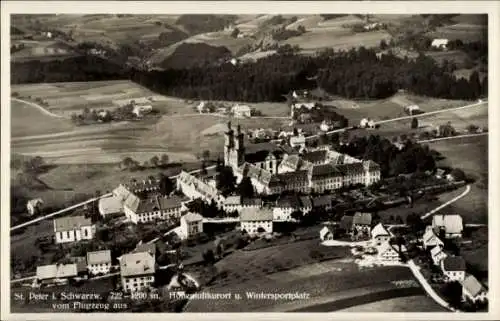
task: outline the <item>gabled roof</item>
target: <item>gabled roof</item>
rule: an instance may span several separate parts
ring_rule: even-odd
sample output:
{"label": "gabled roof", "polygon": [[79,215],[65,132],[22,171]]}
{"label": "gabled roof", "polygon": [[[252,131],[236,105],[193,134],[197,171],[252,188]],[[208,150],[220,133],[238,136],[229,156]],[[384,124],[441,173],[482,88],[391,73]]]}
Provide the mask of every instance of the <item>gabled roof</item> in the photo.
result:
{"label": "gabled roof", "polygon": [[55,219],[54,218],[54,223],[55,231],[58,232],[71,231],[77,229],[79,229],[84,226],[92,226],[91,219],[88,219],[83,216],[70,216],[68,217],[63,217]]}
{"label": "gabled roof", "polygon": [[485,290],[483,286],[474,276],[469,274],[465,278],[461,283],[464,289],[466,289],[469,294],[474,297],[478,295]]}
{"label": "gabled roof", "polygon": [[150,253],[151,255],[155,255],[156,251],[156,244],[154,243],[142,243],[138,245],[137,245],[135,249],[131,252],[134,253]]}
{"label": "gabled roof", "polygon": [[262,203],[262,199],[260,198],[244,198],[241,200],[241,204],[245,206],[260,206]]}
{"label": "gabled roof", "polygon": [[301,207],[304,208],[312,208],[312,199],[308,196],[301,196],[300,199]]}
{"label": "gabled roof", "polygon": [[203,220],[203,216],[199,214],[190,212],[189,212],[181,217],[181,219],[183,219],[187,222],[194,222],[201,221]]}
{"label": "gabled roof", "polygon": [[242,211],[240,215],[240,220],[241,222],[250,221],[272,221],[273,219],[273,214],[272,210],[265,208],[261,208],[263,209],[255,209]]}
{"label": "gabled roof", "polygon": [[314,165],[311,170],[312,179],[320,179],[326,177],[332,177],[341,176],[342,172],[337,169],[338,168],[330,164],[321,164],[319,165]]}
{"label": "gabled roof", "polygon": [[100,250],[102,251],[87,252],[87,264],[89,265],[107,263],[111,263],[111,251],[109,250]]}
{"label": "gabled roof", "polygon": [[37,199],[32,199],[27,202],[27,204],[28,204],[32,206],[39,206],[37,205],[42,204],[44,203],[42,199],[40,198],[35,198]]}
{"label": "gabled roof", "polygon": [[431,256],[434,257],[440,254],[441,253],[442,253],[446,255],[446,254],[440,246],[435,246],[437,247],[432,248],[430,252]]}
{"label": "gabled roof", "polygon": [[281,197],[277,200],[276,205],[276,207],[285,208],[293,208],[295,209],[300,207],[300,201],[297,195],[287,195],[282,197]]}
{"label": "gabled roof", "polygon": [[389,236],[391,235],[390,232],[386,229],[382,223],[378,223],[372,230],[371,234],[373,238],[375,238],[379,236]]}
{"label": "gabled roof", "polygon": [[[386,242],[382,244],[381,244],[379,248],[378,249],[379,254],[386,253],[384,252],[391,251],[398,252],[398,247],[394,245],[391,245],[390,242]],[[404,245],[402,245],[402,250],[404,253]]]}
{"label": "gabled roof", "polygon": [[169,209],[181,207],[183,202],[186,202],[187,200],[186,198],[175,195],[171,195],[173,196],[159,197],[157,198],[159,205],[161,209]]}
{"label": "gabled roof", "polygon": [[36,274],[38,279],[41,280],[57,278],[67,278],[77,276],[77,264],[60,264],[58,265],[54,264],[51,265],[38,266]]}
{"label": "gabled roof", "polygon": [[293,170],[297,170],[300,168],[301,160],[299,156],[295,154],[291,155],[287,155],[289,154],[285,155],[280,165],[286,166],[292,168]]}
{"label": "gabled roof", "polygon": [[124,203],[124,207],[126,207],[130,209],[131,211],[136,212],[137,212],[139,205],[141,201],[137,196],[132,193],[130,193],[126,199]]}
{"label": "gabled roof", "polygon": [[333,197],[332,195],[321,195],[312,198],[312,203],[313,207],[317,207],[330,206],[332,205]]}
{"label": "gabled roof", "polygon": [[367,171],[375,171],[380,170],[380,165],[371,160],[366,160],[368,161],[363,162],[365,168],[369,170]]}
{"label": "gabled roof", "polygon": [[458,256],[448,256],[442,261],[443,265],[443,269],[447,271],[465,271],[466,269],[466,263],[464,259],[462,257]]}
{"label": "gabled roof", "polygon": [[437,242],[435,243],[440,244],[442,245],[443,243],[439,238],[434,232],[432,229],[427,229],[424,234],[423,236],[423,240],[424,244],[430,243],[432,241]]}
{"label": "gabled roof", "polygon": [[346,164],[340,164],[335,167],[345,175],[359,175],[364,173],[364,168],[362,163],[350,163]]}
{"label": "gabled roof", "polygon": [[224,200],[224,205],[241,205],[242,201],[242,200],[241,196],[237,195],[234,195],[226,197],[225,202]]}
{"label": "gabled roof", "polygon": [[120,272],[123,277],[132,276],[148,274],[153,274],[155,271],[155,264],[154,259],[149,253],[143,252],[133,253],[123,255],[120,261]]}
{"label": "gabled roof", "polygon": [[119,197],[115,196],[111,196],[109,197],[101,198],[99,201],[98,205],[99,211],[102,215],[118,213],[123,211],[123,202]]}
{"label": "gabled roof", "polygon": [[278,181],[285,185],[297,183],[304,183],[308,181],[308,172],[305,170],[297,170],[299,171],[292,172],[288,172],[282,173],[275,175],[277,181]]}
{"label": "gabled roof", "polygon": [[435,227],[444,227],[446,233],[457,234],[461,233],[463,230],[463,221],[461,216],[456,214],[454,215],[434,215],[433,217],[432,226]]}
{"label": "gabled roof", "polygon": [[353,224],[358,225],[371,225],[372,220],[372,216],[371,213],[361,213],[357,212],[353,217]]}

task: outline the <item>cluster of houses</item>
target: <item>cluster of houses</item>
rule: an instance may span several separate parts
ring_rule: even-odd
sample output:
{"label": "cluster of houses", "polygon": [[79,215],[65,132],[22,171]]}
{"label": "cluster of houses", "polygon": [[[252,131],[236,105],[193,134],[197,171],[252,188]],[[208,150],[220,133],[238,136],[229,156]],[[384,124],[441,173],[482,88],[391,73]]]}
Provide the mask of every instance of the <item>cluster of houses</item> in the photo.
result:
{"label": "cluster of houses", "polygon": [[433,264],[441,269],[446,282],[458,281],[462,286],[462,296],[464,301],[481,302],[487,300],[487,291],[481,283],[472,275],[466,272],[466,261],[460,256],[456,256],[446,252],[444,249],[444,243],[442,238],[449,239],[454,239],[462,237],[463,227],[463,221],[461,215],[433,215],[432,225],[428,225],[422,239],[424,249],[429,251]]}
{"label": "cluster of houses", "polygon": [[230,108],[226,107],[221,107],[217,108],[214,103],[203,101],[196,106],[196,110],[201,114],[206,113],[214,113],[216,112],[222,114],[232,114],[236,118],[250,118],[253,112],[252,108],[247,105],[239,104],[234,105]]}

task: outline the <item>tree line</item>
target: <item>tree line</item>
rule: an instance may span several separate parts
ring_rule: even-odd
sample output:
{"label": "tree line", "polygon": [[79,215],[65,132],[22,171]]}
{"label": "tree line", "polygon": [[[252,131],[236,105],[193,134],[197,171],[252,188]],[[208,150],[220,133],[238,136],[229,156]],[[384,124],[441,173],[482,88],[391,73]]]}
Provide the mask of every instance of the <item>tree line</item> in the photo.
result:
{"label": "tree line", "polygon": [[380,99],[389,97],[399,90],[404,89],[415,94],[450,99],[474,100],[487,94],[487,76],[480,80],[477,72],[473,73],[469,80],[456,78],[447,68],[438,65],[433,59],[422,54],[414,60],[398,57],[390,52],[378,57],[375,50],[361,47],[347,51],[327,50],[313,57],[298,55],[293,51],[272,55],[254,62],[235,66],[229,63],[200,66],[189,68],[145,71],[117,65],[103,58],[86,56],[43,62],[34,60],[12,64],[12,83],[25,83],[130,79],[158,93],[190,99],[243,101],[253,102],[266,101],[284,101],[287,93],[294,89],[311,89],[320,87],[332,94],[348,98],[365,99]]}

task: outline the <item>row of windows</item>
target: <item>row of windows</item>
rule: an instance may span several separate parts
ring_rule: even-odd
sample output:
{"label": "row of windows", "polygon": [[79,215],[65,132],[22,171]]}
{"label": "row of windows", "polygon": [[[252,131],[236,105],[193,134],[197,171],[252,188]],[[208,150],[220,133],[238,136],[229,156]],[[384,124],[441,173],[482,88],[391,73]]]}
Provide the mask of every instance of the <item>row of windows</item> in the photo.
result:
{"label": "row of windows", "polygon": [[[75,230],[71,231],[66,231],[66,233],[62,232],[60,232],[60,237],[63,238],[64,238],[64,235],[66,235],[66,238],[70,239],[71,238],[76,238],[77,236],[77,231]],[[88,237],[89,235],[88,229],[84,228],[83,231],[83,233],[84,237]]]}

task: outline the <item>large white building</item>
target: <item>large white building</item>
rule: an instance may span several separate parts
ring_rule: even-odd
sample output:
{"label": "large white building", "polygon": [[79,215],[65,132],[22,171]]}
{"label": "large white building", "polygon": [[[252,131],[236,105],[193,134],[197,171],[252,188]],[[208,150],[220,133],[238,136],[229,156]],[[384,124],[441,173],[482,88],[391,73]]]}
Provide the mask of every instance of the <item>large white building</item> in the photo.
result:
{"label": "large white building", "polygon": [[54,223],[55,242],[58,244],[62,243],[77,242],[81,240],[88,240],[93,239],[95,232],[95,226],[91,224],[91,220],[86,218],[83,216],[71,216],[69,217],[63,217],[54,219]]}
{"label": "large white building", "polygon": [[112,260],[111,262],[111,250],[101,250],[99,251],[87,252],[87,269],[91,275],[106,274],[110,272]]}
{"label": "large white building", "polygon": [[125,292],[132,292],[144,290],[152,285],[155,279],[155,260],[148,252],[138,252],[123,255],[120,260],[120,271],[122,287]]}
{"label": "large white building", "polygon": [[180,226],[182,238],[190,238],[199,234],[203,232],[203,216],[196,213],[189,212],[181,217]]}
{"label": "large white building", "polygon": [[262,208],[257,210],[246,210],[241,213],[240,216],[241,231],[246,231],[250,235],[261,233],[273,233],[273,213],[271,209],[267,208]]}
{"label": "large white building", "polygon": [[251,117],[251,109],[249,106],[245,105],[240,105],[238,104],[234,106],[233,105],[232,112],[235,118],[247,118]]}
{"label": "large white building", "polygon": [[446,238],[458,238],[462,236],[463,228],[463,221],[461,216],[456,214],[452,215],[437,215],[437,214],[433,216],[432,227],[438,236],[442,230]]}
{"label": "large white building", "polygon": [[124,205],[124,211],[127,218],[132,222],[136,224],[139,223],[145,223],[152,222],[156,220],[166,220],[179,219],[182,213],[187,210],[184,204],[187,200],[175,195],[171,196],[157,196],[159,195],[152,196],[146,199],[141,199],[137,196],[131,193],[127,198]]}
{"label": "large white building", "polygon": [[44,284],[53,283],[66,283],[69,279],[77,277],[77,264],[53,264],[49,265],[37,266],[36,271],[36,280],[40,283]]}
{"label": "large white building", "polygon": [[475,303],[484,302],[488,299],[487,295],[487,291],[484,287],[474,276],[469,274],[465,278],[461,283],[462,287],[462,299],[465,301],[471,301]]}

